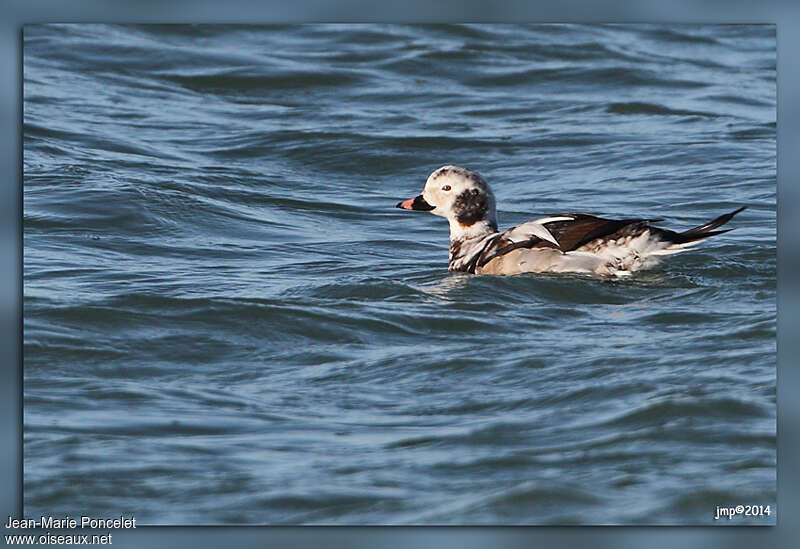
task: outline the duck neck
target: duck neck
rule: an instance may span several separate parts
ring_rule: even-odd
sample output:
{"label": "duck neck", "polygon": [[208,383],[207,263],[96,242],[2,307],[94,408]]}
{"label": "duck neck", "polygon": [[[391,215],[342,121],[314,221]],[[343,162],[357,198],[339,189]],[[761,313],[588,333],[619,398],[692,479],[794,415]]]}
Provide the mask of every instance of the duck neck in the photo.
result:
{"label": "duck neck", "polygon": [[473,262],[474,256],[479,253],[483,248],[482,244],[488,236],[498,233],[496,224],[488,220],[478,222],[469,226],[462,225],[454,220],[450,220],[450,242],[449,265],[449,271],[470,271]]}
{"label": "duck neck", "polygon": [[492,233],[497,232],[497,224],[492,220],[487,219],[479,221],[467,226],[462,224],[455,219],[449,219],[450,229],[450,240],[451,244],[455,242],[462,242],[481,238]]}

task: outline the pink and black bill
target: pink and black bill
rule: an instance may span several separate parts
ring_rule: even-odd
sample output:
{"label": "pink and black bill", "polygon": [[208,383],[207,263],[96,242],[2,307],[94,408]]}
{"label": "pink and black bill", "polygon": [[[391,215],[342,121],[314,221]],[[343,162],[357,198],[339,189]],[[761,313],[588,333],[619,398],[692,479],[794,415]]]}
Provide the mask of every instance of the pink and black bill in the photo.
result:
{"label": "pink and black bill", "polygon": [[399,202],[396,207],[399,208],[408,210],[429,211],[434,209],[436,207],[427,203],[421,195],[416,196],[418,197]]}

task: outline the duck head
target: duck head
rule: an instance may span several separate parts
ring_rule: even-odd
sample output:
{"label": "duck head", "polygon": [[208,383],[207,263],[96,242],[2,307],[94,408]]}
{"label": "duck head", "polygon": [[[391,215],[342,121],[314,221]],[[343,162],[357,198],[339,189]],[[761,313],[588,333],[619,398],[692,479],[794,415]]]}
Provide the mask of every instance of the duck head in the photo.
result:
{"label": "duck head", "polygon": [[459,166],[447,165],[433,171],[427,179],[423,191],[419,196],[398,203],[397,207],[402,209],[424,211],[446,218],[450,225],[450,240],[460,240],[478,237],[497,231],[497,227],[494,195],[485,180],[476,172]]}

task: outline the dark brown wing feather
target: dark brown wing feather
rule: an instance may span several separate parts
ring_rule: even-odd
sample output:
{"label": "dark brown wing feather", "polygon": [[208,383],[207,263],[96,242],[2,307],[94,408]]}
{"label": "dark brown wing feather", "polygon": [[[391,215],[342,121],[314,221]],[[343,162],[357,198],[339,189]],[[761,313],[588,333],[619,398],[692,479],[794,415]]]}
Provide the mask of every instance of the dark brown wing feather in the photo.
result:
{"label": "dark brown wing feather", "polygon": [[571,216],[573,220],[556,221],[543,224],[560,244],[556,246],[550,242],[534,236],[524,241],[513,242],[503,236],[515,228],[510,229],[501,234],[487,245],[483,252],[476,257],[475,263],[471,267],[482,267],[495,258],[506,254],[513,250],[521,248],[557,248],[564,252],[574,250],[586,243],[598,238],[616,233],[625,227],[638,226],[649,221],[641,219],[609,220],[582,213],[571,213],[567,214],[556,214],[552,217]]}
{"label": "dark brown wing feather", "polygon": [[557,214],[557,216],[571,216],[574,220],[556,221],[545,223],[546,227],[559,243],[562,251],[569,251],[574,250],[595,239],[611,235],[615,233],[626,226],[645,223],[660,220],[654,219],[635,219],[613,220],[605,219],[582,213]]}

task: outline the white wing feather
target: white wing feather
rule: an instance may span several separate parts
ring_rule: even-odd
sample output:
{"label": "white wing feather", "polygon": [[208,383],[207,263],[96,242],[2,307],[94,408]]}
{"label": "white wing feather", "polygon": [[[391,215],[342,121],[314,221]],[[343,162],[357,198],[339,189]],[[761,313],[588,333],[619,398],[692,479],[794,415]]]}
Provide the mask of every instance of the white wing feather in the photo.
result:
{"label": "white wing feather", "polygon": [[550,232],[543,224],[556,221],[564,221],[573,220],[573,217],[561,216],[555,217],[547,217],[523,223],[510,230],[505,236],[513,242],[521,242],[529,239],[534,236],[559,246],[558,242]]}

